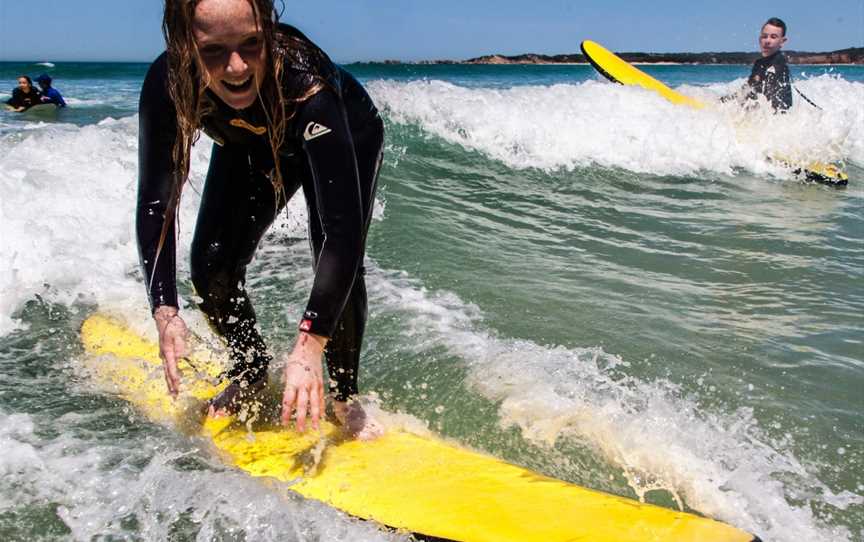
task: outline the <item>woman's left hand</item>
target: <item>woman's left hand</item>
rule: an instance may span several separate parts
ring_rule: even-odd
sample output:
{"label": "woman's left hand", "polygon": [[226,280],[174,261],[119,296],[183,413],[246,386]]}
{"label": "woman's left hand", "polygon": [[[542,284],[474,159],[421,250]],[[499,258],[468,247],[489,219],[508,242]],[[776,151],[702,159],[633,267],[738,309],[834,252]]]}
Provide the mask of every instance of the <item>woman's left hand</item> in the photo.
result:
{"label": "woman's left hand", "polygon": [[309,416],[313,428],[317,430],[325,408],[322,369],[323,352],[328,338],[301,332],[293,350],[285,362],[285,386],[282,404],[282,425],[289,425],[293,414],[296,422],[296,427],[299,432],[305,431],[306,416]]}

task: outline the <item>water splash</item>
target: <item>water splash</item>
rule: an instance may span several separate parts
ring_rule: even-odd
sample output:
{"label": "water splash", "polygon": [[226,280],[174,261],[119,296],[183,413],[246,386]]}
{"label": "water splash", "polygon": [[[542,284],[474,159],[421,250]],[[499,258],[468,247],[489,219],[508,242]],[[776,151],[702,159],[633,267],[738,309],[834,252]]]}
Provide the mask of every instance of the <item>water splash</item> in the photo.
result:
{"label": "water splash", "polygon": [[[500,161],[513,168],[566,169],[596,165],[659,175],[689,175],[704,171],[729,174],[740,168],[759,174],[784,174],[764,158],[780,155],[796,160],[847,160],[864,164],[864,88],[864,84],[825,75],[798,83],[803,92],[831,106],[822,111],[800,102],[786,115],[773,115],[764,110],[746,116],[736,104],[727,104],[700,111],[674,105],[643,89],[594,81],[546,86],[522,86],[500,89],[464,87],[438,80],[399,82],[378,80],[368,84],[374,97],[392,122],[418,125],[429,134]],[[716,103],[718,97],[737,89],[743,81],[680,89],[706,102]]]}

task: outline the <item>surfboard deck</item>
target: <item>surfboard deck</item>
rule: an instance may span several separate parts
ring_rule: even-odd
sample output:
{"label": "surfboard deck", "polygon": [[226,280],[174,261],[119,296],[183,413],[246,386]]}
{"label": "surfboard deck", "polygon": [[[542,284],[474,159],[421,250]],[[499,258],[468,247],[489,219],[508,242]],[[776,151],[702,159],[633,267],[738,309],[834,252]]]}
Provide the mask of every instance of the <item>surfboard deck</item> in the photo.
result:
{"label": "surfboard deck", "polygon": [[[207,419],[194,430],[210,440],[225,462],[251,474],[290,483],[290,489],[307,498],[316,499],[353,516],[428,537],[462,542],[547,542],[585,540],[596,542],[688,541],[697,542],[753,542],[759,538],[721,522],[596,491],[545,476],[439,439],[394,429],[375,441],[363,442],[344,438],[339,428],[325,421],[321,433],[299,433],[277,425],[248,427],[230,418]],[[141,337],[117,319],[96,313],[82,323],[81,338],[90,372],[101,384],[109,386],[154,421],[174,423],[175,427],[189,426],[189,410],[200,411],[201,402],[218,392],[212,381],[220,370],[211,360],[197,359],[183,369],[184,395],[175,402],[166,394],[157,345]]]}
{"label": "surfboard deck", "polygon": [[[628,86],[638,86],[659,94],[674,104],[687,106],[697,109],[706,109],[706,104],[694,98],[682,94],[672,89],[663,83],[619,57],[599,44],[590,40],[586,40],[581,43],[581,49],[585,57],[598,72],[611,81]],[[800,163],[780,157],[774,157],[772,161],[779,163],[790,169],[792,173],[806,181],[836,186],[846,186],[848,182],[848,176],[839,165],[818,161]]]}
{"label": "surfboard deck", "polygon": [[44,119],[55,119],[58,115],[59,109],[56,105],[48,103],[49,104],[39,104],[28,108],[18,113],[23,116]]}

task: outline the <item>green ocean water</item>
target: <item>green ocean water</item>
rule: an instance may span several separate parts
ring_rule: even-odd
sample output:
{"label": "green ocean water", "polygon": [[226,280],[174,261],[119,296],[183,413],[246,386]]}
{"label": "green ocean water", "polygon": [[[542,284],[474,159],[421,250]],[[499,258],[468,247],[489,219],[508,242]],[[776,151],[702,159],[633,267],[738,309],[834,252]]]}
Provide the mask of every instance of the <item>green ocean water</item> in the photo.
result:
{"label": "green ocean water", "polygon": [[[387,126],[386,151],[367,260],[370,313],[361,377],[363,396],[390,414],[388,424],[419,424],[479,450],[582,485],[714,516],[771,540],[860,540],[864,534],[864,333],[864,191],[864,70],[854,67],[802,68],[795,83],[825,111],[798,103],[785,118],[726,110],[698,113],[676,108],[645,92],[602,83],[585,66],[545,67],[351,66],[371,91]],[[67,118],[34,121],[4,113],[0,120],[0,315],[0,474],[0,538],[12,540],[406,540],[291,494],[286,486],[252,479],[221,464],[205,443],[148,421],[108,390],[98,389],[84,369],[76,329],[95,310],[119,313],[144,330],[149,326],[132,225],[137,173],[137,91],[147,65],[57,66],[54,80],[72,105]],[[312,280],[302,201],[294,201],[258,252],[248,283],[265,334],[276,352],[288,350]],[[656,74],[682,90],[708,100],[738,88],[748,67],[661,66]],[[842,161],[852,180],[845,190],[803,183],[763,159],[774,152]],[[199,196],[188,190],[181,219],[181,290],[189,301],[187,253]],[[207,167],[209,141],[195,148],[191,184],[199,190]],[[17,74],[23,66],[0,65],[1,74]]]}

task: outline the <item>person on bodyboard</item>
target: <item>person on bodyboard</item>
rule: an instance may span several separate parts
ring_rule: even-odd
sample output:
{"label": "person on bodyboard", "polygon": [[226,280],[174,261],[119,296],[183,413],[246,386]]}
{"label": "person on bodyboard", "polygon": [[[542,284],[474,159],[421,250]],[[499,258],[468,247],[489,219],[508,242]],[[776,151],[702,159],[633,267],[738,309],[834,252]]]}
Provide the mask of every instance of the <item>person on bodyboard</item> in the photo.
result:
{"label": "person on bodyboard", "polygon": [[17,88],[13,89],[12,95],[10,99],[6,101],[7,109],[18,112],[23,112],[31,107],[41,103],[41,94],[33,85],[31,78],[26,75],[20,75],[17,80],[18,84]]}

